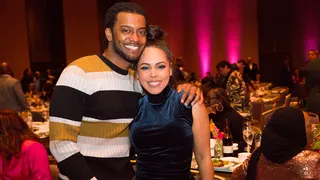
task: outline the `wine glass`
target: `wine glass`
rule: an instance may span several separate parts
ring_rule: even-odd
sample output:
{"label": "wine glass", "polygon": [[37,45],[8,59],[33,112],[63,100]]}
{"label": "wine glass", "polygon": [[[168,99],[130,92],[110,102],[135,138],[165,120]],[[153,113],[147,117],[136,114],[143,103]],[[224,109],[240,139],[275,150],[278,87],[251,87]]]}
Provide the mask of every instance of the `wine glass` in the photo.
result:
{"label": "wine glass", "polygon": [[247,121],[243,123],[243,130],[242,128],[243,132],[242,130],[243,134],[243,138],[247,144],[248,145],[247,147],[247,151],[249,154],[250,150],[250,146],[252,145],[253,139],[254,135],[253,137],[253,132],[251,122]]}

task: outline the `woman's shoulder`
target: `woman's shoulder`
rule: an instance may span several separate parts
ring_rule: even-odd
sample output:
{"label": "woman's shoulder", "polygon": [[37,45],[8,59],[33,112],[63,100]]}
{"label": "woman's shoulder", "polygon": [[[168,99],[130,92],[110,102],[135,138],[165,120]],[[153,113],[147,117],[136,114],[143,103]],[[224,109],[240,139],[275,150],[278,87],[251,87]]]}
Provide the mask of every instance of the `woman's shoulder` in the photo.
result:
{"label": "woman's shoulder", "polygon": [[25,151],[29,151],[31,148],[35,148],[40,149],[38,148],[45,149],[43,145],[40,143],[36,141],[30,140],[25,140],[22,145],[21,152]]}

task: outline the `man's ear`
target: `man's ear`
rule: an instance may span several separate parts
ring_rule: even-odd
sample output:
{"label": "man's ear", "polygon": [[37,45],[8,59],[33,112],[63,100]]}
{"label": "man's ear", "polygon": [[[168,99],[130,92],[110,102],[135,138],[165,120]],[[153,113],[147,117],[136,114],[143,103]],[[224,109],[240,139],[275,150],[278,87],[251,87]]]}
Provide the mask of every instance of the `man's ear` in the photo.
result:
{"label": "man's ear", "polygon": [[108,41],[112,41],[112,32],[110,28],[106,28],[105,31],[105,35]]}

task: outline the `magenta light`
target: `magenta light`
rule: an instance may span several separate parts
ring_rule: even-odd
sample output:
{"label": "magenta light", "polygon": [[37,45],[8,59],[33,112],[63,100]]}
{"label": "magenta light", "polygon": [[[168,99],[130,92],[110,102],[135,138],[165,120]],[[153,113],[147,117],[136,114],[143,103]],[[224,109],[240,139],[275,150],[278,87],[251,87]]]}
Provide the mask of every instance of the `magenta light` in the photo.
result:
{"label": "magenta light", "polygon": [[204,77],[206,73],[210,71],[211,63],[210,64],[211,56],[211,50],[212,42],[211,44],[212,36],[211,29],[212,7],[212,0],[200,0],[198,1],[190,1],[191,5],[195,8],[194,18],[195,22],[195,26],[196,36],[197,46],[202,77]]}
{"label": "magenta light", "polygon": [[225,12],[227,13],[225,14],[226,20],[226,28],[225,26],[226,31],[225,40],[226,38],[227,60],[231,63],[236,63],[239,58],[240,47],[241,43],[240,44],[241,39],[240,34],[241,36],[241,25],[242,21],[241,4],[241,0],[237,0],[229,1],[231,0],[226,0],[225,2],[226,8]]}
{"label": "magenta light", "polygon": [[302,23],[305,23],[304,40],[304,51],[306,56],[309,49],[312,49],[319,50],[319,43],[318,39],[319,39],[318,31],[319,27],[317,19],[316,19],[318,11],[317,12],[317,7],[314,6],[313,3],[305,3],[304,6],[303,12],[303,16],[302,20],[305,21]]}

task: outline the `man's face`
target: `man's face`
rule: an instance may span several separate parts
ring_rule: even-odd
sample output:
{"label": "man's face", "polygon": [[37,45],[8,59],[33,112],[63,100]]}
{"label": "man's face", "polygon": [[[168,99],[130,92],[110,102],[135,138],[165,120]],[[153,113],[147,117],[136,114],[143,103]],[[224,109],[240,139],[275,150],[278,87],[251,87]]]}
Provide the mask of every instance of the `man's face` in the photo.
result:
{"label": "man's face", "polygon": [[315,52],[313,51],[309,51],[308,54],[308,60],[310,61],[318,59],[317,58],[317,56]]}
{"label": "man's face", "polygon": [[112,33],[112,45],[114,50],[119,56],[125,60],[130,63],[136,63],[139,59],[142,52],[146,44],[146,20],[144,16],[139,14],[130,13],[124,12],[120,12],[117,16],[116,24],[115,22]]}
{"label": "man's face", "polygon": [[224,75],[224,77],[228,75],[230,69],[226,66],[225,65],[222,69],[220,66],[219,71],[219,72],[223,77]]}

